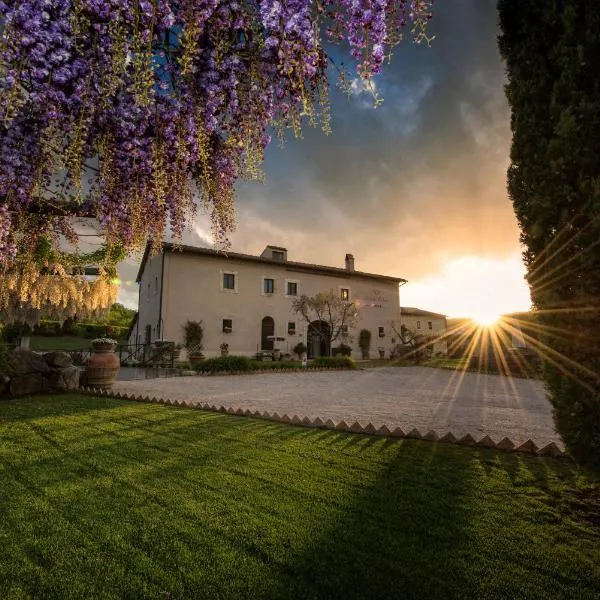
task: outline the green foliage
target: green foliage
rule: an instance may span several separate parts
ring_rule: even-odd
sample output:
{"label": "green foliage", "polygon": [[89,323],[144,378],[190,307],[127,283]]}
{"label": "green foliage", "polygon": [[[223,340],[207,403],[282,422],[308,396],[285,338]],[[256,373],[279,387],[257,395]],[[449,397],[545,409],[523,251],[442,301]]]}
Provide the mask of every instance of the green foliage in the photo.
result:
{"label": "green foliage", "polygon": [[130,326],[137,311],[130,309],[119,303],[116,303],[111,306],[107,320],[108,324],[122,327],[128,329]]}
{"label": "green foliage", "polygon": [[2,330],[2,340],[7,343],[11,344],[17,342],[22,335],[28,335],[31,331],[29,325],[21,323],[9,323],[5,324]]}
{"label": "green foliage", "polygon": [[371,342],[371,331],[367,329],[361,329],[359,333],[359,347],[364,355],[368,355],[370,350]]}
{"label": "green foliage", "polygon": [[197,370],[201,372],[243,371],[251,371],[254,367],[253,362],[249,357],[243,356],[222,356],[220,357],[210,358],[203,361],[194,367]]}
{"label": "green foliage", "polygon": [[340,356],[350,357],[352,352],[352,348],[351,347],[343,343],[338,346],[332,349],[332,356],[335,357],[339,355]]}
{"label": "green foliage", "polygon": [[4,344],[0,344],[0,392],[2,392],[2,385],[4,378],[10,377],[13,373],[13,367],[11,355],[11,349],[8,345]]}
{"label": "green foliage", "polygon": [[346,356],[337,356],[333,357],[320,357],[313,359],[312,366],[323,368],[339,368],[356,369],[356,364],[350,357]]}
{"label": "green foliage", "polygon": [[541,354],[545,357],[545,381],[553,405],[556,425],[572,455],[580,462],[600,467],[600,153],[597,148],[600,134],[600,3],[593,0],[565,0],[561,2],[541,2],[537,0],[500,0],[499,9],[502,34],[499,40],[500,50],[506,64],[509,83],[506,89],[512,112],[513,140],[508,178],[508,189],[520,226],[528,279],[535,308],[539,309]]}
{"label": "green foliage", "polygon": [[195,321],[187,320],[184,326],[184,346],[188,354],[201,352],[203,345],[202,343],[203,339],[203,332],[202,321]]}
{"label": "green foliage", "polygon": [[293,351],[300,359],[302,355],[308,351],[307,347],[303,342],[299,342],[294,346]]}

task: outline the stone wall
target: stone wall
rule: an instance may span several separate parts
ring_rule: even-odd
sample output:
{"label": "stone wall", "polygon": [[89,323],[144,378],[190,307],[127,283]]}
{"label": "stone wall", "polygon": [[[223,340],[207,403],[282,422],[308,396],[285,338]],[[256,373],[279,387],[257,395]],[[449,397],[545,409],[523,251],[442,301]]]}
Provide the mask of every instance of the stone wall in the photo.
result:
{"label": "stone wall", "polygon": [[15,396],[20,396],[55,390],[75,390],[79,388],[80,373],[82,369],[73,365],[71,357],[66,352],[53,352],[41,353],[22,348],[17,348],[10,354],[12,373],[4,376],[0,383],[0,394]]}

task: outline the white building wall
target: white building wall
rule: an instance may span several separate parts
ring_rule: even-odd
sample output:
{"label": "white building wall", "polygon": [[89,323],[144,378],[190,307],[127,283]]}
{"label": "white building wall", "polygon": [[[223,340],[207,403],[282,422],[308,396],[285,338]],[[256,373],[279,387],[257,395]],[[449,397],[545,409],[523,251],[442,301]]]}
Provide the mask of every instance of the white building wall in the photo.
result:
{"label": "white building wall", "polygon": [[[341,287],[350,288],[350,299],[358,302],[360,309],[360,319],[355,329],[348,331],[352,339],[345,342],[353,348],[353,357],[361,357],[358,345],[358,331],[363,328],[371,330],[371,356],[378,356],[378,348],[383,348],[387,357],[396,340],[390,325],[390,321],[399,322],[399,287],[396,282],[355,276],[351,273],[332,276],[295,269],[285,264],[262,264],[244,260],[223,258],[183,252],[167,252],[165,256],[164,287],[162,310],[163,328],[161,338],[183,343],[183,326],[187,320],[202,320],[204,328],[204,355],[219,356],[221,343],[226,342],[232,355],[252,355],[260,348],[262,319],[266,316],[273,317],[275,324],[275,335],[286,338],[284,342],[276,342],[275,347],[291,354],[294,346],[301,341],[306,342],[307,323],[291,310],[293,298],[286,297],[287,280],[297,282],[297,293],[311,296],[332,289],[339,294]],[[222,290],[223,272],[235,273],[236,277],[236,290]],[[270,296],[263,293],[263,277],[275,279],[275,292]],[[222,319],[232,319],[234,328],[231,333],[223,333]],[[288,322],[296,322],[296,335],[288,335]],[[140,310],[140,331],[143,331],[144,317]],[[384,337],[379,337],[378,327],[384,327]],[[337,346],[343,340],[335,340],[333,346]],[[149,301],[148,309],[155,304]],[[153,269],[148,276],[152,278]]]}
{"label": "white building wall", "polygon": [[146,326],[150,326],[150,342],[163,337],[161,330],[163,325],[159,321],[162,288],[161,290],[161,269],[163,257],[162,253],[152,257],[149,257],[145,265],[141,280],[139,284],[140,290],[138,312],[138,320],[136,325],[132,330],[129,341],[130,344],[143,344],[146,340]]}
{"label": "white building wall", "polygon": [[411,315],[401,314],[401,323],[413,333],[425,336],[433,341],[434,345],[433,354],[440,353],[447,354],[447,343],[444,337],[446,333],[447,329],[446,319],[429,315]]}

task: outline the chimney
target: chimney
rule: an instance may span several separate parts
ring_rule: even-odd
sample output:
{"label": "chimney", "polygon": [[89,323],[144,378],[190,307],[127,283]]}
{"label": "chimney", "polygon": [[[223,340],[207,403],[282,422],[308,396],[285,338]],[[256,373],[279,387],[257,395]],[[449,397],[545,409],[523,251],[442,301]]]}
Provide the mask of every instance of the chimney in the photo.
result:
{"label": "chimney", "polygon": [[354,271],[355,267],[354,266],[354,256],[351,254],[346,254],[345,259],[345,269],[348,271]]}

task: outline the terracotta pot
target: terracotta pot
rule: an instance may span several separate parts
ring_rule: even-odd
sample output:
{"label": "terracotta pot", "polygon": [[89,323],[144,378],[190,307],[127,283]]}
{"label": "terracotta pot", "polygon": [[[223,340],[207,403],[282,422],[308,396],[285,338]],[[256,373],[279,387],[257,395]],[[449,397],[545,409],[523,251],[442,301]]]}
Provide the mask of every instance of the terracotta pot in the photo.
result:
{"label": "terracotta pot", "polygon": [[98,345],[94,346],[94,352],[86,365],[86,376],[88,385],[93,388],[110,389],[117,378],[120,368],[119,358],[114,351],[114,345]]}

